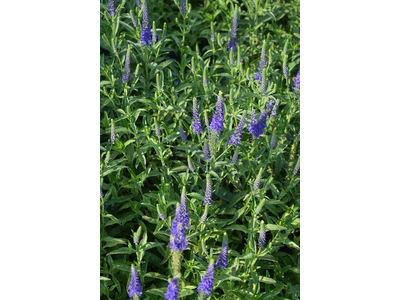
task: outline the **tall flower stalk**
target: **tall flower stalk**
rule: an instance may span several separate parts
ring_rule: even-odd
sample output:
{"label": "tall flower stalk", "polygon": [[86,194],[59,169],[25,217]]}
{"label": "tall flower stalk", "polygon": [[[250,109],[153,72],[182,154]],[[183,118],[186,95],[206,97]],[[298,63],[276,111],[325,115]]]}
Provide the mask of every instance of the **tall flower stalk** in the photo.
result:
{"label": "tall flower stalk", "polygon": [[169,279],[169,284],[167,290],[165,294],[165,299],[168,300],[178,300],[179,290],[178,284],[179,280],[179,276],[174,276],[170,281]]}
{"label": "tall flower stalk", "polygon": [[[124,83],[128,81],[129,80],[131,80],[130,69],[130,45],[128,45],[128,49],[126,54],[125,65],[125,70],[124,74],[122,78],[122,82]],[[128,80],[127,79],[128,76]]]}
{"label": "tall flower stalk", "polygon": [[183,225],[183,227],[187,230],[189,227],[189,214],[187,206],[186,187],[183,187],[181,195],[180,209],[181,211],[181,221]]}
{"label": "tall flower stalk", "polygon": [[207,269],[206,273],[201,280],[197,290],[199,294],[199,300],[202,300],[209,296],[211,293],[214,282],[214,263],[213,259],[211,259]]}
{"label": "tall flower stalk", "polygon": [[212,182],[210,176],[210,174],[207,174],[206,177],[206,190],[204,199],[203,206],[206,206],[207,203],[210,207],[212,204]]}
{"label": "tall flower stalk", "polygon": [[135,28],[138,28],[138,25],[137,20],[132,11],[131,9],[130,11],[130,15],[132,23]]}
{"label": "tall flower stalk", "polygon": [[111,129],[110,140],[111,144],[115,144],[116,134],[114,121],[115,120],[111,119]]}
{"label": "tall flower stalk", "polygon": [[182,14],[183,15],[185,16],[187,13],[187,7],[186,0],[181,0],[180,2],[180,6]]}
{"label": "tall flower stalk", "polygon": [[218,265],[220,269],[221,268],[225,269],[227,267],[228,261],[228,237],[225,231],[223,238],[223,240],[220,254],[217,259],[215,264],[216,266]]}
{"label": "tall flower stalk", "polygon": [[232,158],[232,163],[235,164],[236,164],[238,157],[239,152],[239,148],[236,148],[234,154]]}
{"label": "tall flower stalk", "polygon": [[200,133],[202,132],[201,125],[201,121],[199,116],[198,105],[196,97],[194,97],[193,100],[193,114],[192,123],[193,133]]}
{"label": "tall flower stalk", "polygon": [[266,68],[266,41],[264,40],[263,42],[261,54],[261,57],[257,73],[256,72],[255,80],[257,80],[258,84],[261,85],[262,75],[263,70]]}
{"label": "tall flower stalk", "polygon": [[128,295],[131,299],[138,300],[141,295],[142,295],[142,291],[138,274],[133,264],[131,266],[131,279],[129,284]]}
{"label": "tall flower stalk", "polygon": [[258,242],[258,246],[260,249],[264,247],[266,242],[266,234],[265,227],[263,219],[261,222],[259,238]]}
{"label": "tall flower stalk", "polygon": [[294,85],[294,90],[299,92],[300,94],[300,70],[299,70],[296,76],[296,77]]}
{"label": "tall flower stalk", "polygon": [[246,112],[244,112],[238,125],[236,129],[228,142],[229,145],[232,145],[237,146],[241,139],[241,137],[242,133],[246,118]]}
{"label": "tall flower stalk", "polygon": [[146,0],[143,0],[143,18],[142,23],[141,40],[140,42],[142,46],[149,45],[149,47],[152,43],[152,36],[151,32],[148,8]]}
{"label": "tall flower stalk", "polygon": [[224,118],[224,103],[222,93],[223,92],[219,91],[215,112],[212,119],[210,126],[210,130],[218,133],[218,135],[222,133],[223,128]]}
{"label": "tall flower stalk", "polygon": [[108,4],[108,8],[110,16],[112,16],[116,14],[116,12],[114,0],[109,0]]}
{"label": "tall flower stalk", "polygon": [[253,191],[255,191],[259,188],[260,184],[261,176],[262,176],[262,172],[263,168],[262,167],[259,171],[259,172],[254,182],[253,187]]}
{"label": "tall flower stalk", "polygon": [[258,122],[255,117],[255,110],[253,110],[251,114],[251,120],[248,126],[249,131],[253,136],[253,138],[258,139],[259,137],[264,131],[266,125],[267,117],[267,111],[265,111],[263,110],[260,115]]}
{"label": "tall flower stalk", "polygon": [[232,48],[233,52],[236,52],[237,44],[237,31],[238,17],[238,13],[237,6],[235,6],[235,8],[232,22],[232,26],[231,30],[230,39],[228,43],[228,52],[232,51],[231,50]]}
{"label": "tall flower stalk", "polygon": [[180,135],[183,143],[186,143],[187,142],[187,138],[183,128],[183,127],[182,123],[179,128]]}
{"label": "tall flower stalk", "polygon": [[179,203],[178,202],[176,209],[175,217],[172,223],[171,227],[170,246],[171,250],[176,251],[181,251],[185,249],[186,248],[188,243],[188,239],[184,236],[186,232],[186,227],[184,223],[184,217],[182,213],[182,210]]}

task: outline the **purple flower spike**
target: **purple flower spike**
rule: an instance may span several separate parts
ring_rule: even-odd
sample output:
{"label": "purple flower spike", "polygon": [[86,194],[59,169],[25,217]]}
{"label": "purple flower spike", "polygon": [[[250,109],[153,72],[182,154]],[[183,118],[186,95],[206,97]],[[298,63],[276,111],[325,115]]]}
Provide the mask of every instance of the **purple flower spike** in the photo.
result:
{"label": "purple flower spike", "polygon": [[246,113],[244,113],[237,127],[228,143],[230,145],[232,145],[237,146],[241,139],[241,137],[245,121],[246,117]]}
{"label": "purple flower spike", "polygon": [[214,43],[215,39],[215,35],[213,25],[213,23],[211,23],[211,29],[210,38],[212,43]]}
{"label": "purple flower spike", "polygon": [[299,160],[296,165],[293,171],[293,176],[295,176],[300,168],[300,160]]}
{"label": "purple flower spike", "polygon": [[122,78],[122,82],[124,83],[127,81],[126,79],[128,75],[129,77],[128,81],[129,80],[131,80],[130,71],[130,49],[128,45],[128,50],[126,55],[125,64],[125,72]]}
{"label": "purple flower spike", "polygon": [[200,294],[202,292],[207,296],[209,296],[211,292],[213,286],[214,280],[214,264],[212,260],[211,260],[206,273],[202,279],[197,289],[197,290]]}
{"label": "purple flower spike", "polygon": [[282,65],[284,77],[286,80],[289,79],[288,69],[287,64],[287,59],[286,56],[283,62],[283,67]]}
{"label": "purple flower spike", "polygon": [[111,121],[111,129],[110,142],[113,144],[115,144],[116,134],[115,127],[113,119]]}
{"label": "purple flower spike", "polygon": [[265,246],[266,240],[266,233],[264,223],[264,221],[261,221],[261,225],[259,239],[258,244],[259,248],[263,248]]}
{"label": "purple flower spike", "polygon": [[238,157],[239,150],[238,152],[238,149],[240,148],[236,148],[236,149],[233,156],[232,161],[233,164],[236,164]]}
{"label": "purple flower spike", "polygon": [[210,176],[210,174],[207,174],[206,179],[206,190],[204,199],[203,206],[206,206],[207,202],[208,203],[210,207],[212,204],[212,182]]}
{"label": "purple flower spike", "polygon": [[277,109],[279,105],[279,99],[275,104],[271,113],[270,117],[273,117],[275,120],[277,117]]}
{"label": "purple flower spike", "polygon": [[129,285],[128,294],[130,298],[138,298],[142,295],[142,291],[138,274],[134,266],[132,264],[131,269],[131,279]]}
{"label": "purple flower spike", "polygon": [[216,265],[218,265],[224,269],[227,267],[228,261],[228,238],[226,233],[224,233],[223,241],[220,254],[216,261]]}
{"label": "purple flower spike", "polygon": [[202,131],[201,126],[201,122],[199,117],[198,106],[196,98],[194,98],[193,101],[193,116],[192,123],[193,133],[201,133]]}
{"label": "purple flower spike", "polygon": [[272,109],[275,102],[274,100],[270,99],[266,105],[267,111],[268,112],[270,112]]}
{"label": "purple flower spike", "polygon": [[178,300],[179,289],[178,286],[179,278],[178,276],[174,276],[169,282],[169,284],[167,290],[165,294],[165,298],[168,300]]}
{"label": "purple flower spike", "polygon": [[261,85],[262,75],[262,70],[266,68],[266,44],[264,40],[261,53],[261,57],[260,62],[257,73],[255,77],[255,79],[259,85]]}
{"label": "purple flower spike", "polygon": [[222,93],[220,90],[218,97],[215,113],[214,115],[211,123],[210,126],[211,131],[215,131],[219,134],[217,135],[221,134],[222,130],[223,130],[224,116],[224,104],[222,94]]}
{"label": "purple flower spike", "polygon": [[116,14],[116,12],[114,0],[109,0],[108,4],[108,8],[110,16],[112,16]]}
{"label": "purple flower spike", "polygon": [[187,207],[186,189],[184,186],[182,191],[181,198],[180,206],[181,214],[181,220],[183,224],[185,229],[188,229],[189,227],[189,215]]}
{"label": "purple flower spike", "polygon": [[139,27],[138,26],[136,17],[134,16],[132,10],[130,10],[130,15],[132,23],[135,28]]}
{"label": "purple flower spike", "polygon": [[157,206],[157,210],[159,217],[161,220],[165,220],[165,216],[161,210],[160,209],[158,203]]}
{"label": "purple flower spike", "polygon": [[267,111],[262,111],[261,113],[258,121],[256,121],[255,115],[255,111],[253,110],[251,114],[251,120],[249,126],[248,124],[249,131],[253,136],[253,138],[258,139],[259,137],[264,131],[266,125],[267,117]]}
{"label": "purple flower spike", "polygon": [[180,126],[179,131],[180,131],[180,135],[183,143],[187,142],[187,138],[182,126]]}
{"label": "purple flower spike", "polygon": [[235,8],[232,24],[231,32],[230,36],[230,40],[228,43],[228,51],[229,53],[232,48],[234,53],[235,51],[236,53],[237,41],[237,31],[238,15],[237,8]]}
{"label": "purple flower spike", "polygon": [[103,199],[104,197],[104,195],[100,184],[100,198]]}
{"label": "purple flower spike", "polygon": [[298,91],[299,93],[300,91],[300,70],[299,70],[296,77],[294,85],[294,90]]}
{"label": "purple flower spike", "polygon": [[148,8],[147,4],[145,0],[143,0],[143,19],[142,23],[141,40],[140,42],[142,46],[149,45],[153,44],[152,43],[152,37],[150,25],[149,15]]}
{"label": "purple flower spike", "polygon": [[141,5],[141,1],[140,0],[136,0],[136,5],[140,10]]}
{"label": "purple flower spike", "polygon": [[184,226],[183,221],[182,211],[179,204],[177,204],[177,206],[174,220],[173,220],[171,228],[170,245],[171,250],[176,251],[180,251],[184,250],[187,246],[188,242],[188,239],[184,237],[184,235],[186,231]]}
{"label": "purple flower spike", "polygon": [[188,166],[191,172],[195,173],[195,169],[191,160],[189,156],[188,157]]}
{"label": "purple flower spike", "polygon": [[181,8],[181,11],[184,16],[187,12],[186,0],[181,0],[180,4]]}

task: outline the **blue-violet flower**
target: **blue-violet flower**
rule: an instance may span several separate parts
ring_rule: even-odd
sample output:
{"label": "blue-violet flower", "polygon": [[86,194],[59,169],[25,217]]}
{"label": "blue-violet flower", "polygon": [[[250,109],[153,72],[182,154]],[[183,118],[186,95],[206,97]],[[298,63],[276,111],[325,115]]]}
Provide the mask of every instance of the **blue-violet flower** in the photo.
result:
{"label": "blue-violet flower", "polygon": [[165,294],[165,298],[168,300],[178,300],[179,289],[178,286],[179,277],[177,276],[176,276],[169,280],[169,284],[167,290]]}
{"label": "blue-violet flower", "polygon": [[142,294],[142,291],[138,274],[135,267],[132,264],[131,269],[131,279],[129,285],[128,294],[131,299],[136,298],[134,299],[138,299]]}
{"label": "blue-violet flower", "polygon": [[202,279],[197,289],[197,290],[200,294],[202,292],[207,296],[209,296],[211,292],[213,286],[214,280],[214,264],[213,260],[211,260],[206,272],[206,273]]}
{"label": "blue-violet flower", "polygon": [[228,43],[228,51],[229,53],[232,48],[234,53],[235,51],[236,53],[237,41],[237,30],[238,16],[238,12],[236,7],[235,9],[232,24],[230,39]]}
{"label": "blue-violet flower", "polygon": [[110,16],[114,16],[112,15],[116,14],[116,12],[114,0],[109,0],[108,4],[108,8]]}
{"label": "blue-violet flower", "polygon": [[257,80],[258,84],[261,85],[262,75],[262,70],[266,68],[266,43],[264,40],[261,53],[261,57],[257,73],[255,77],[255,80]]}
{"label": "blue-violet flower", "polygon": [[152,43],[152,38],[150,24],[148,8],[146,1],[147,0],[143,0],[143,19],[142,23],[141,40],[140,42],[142,46],[149,45],[153,44]]}
{"label": "blue-violet flower", "polygon": [[184,225],[182,222],[183,220],[182,211],[178,202],[176,209],[175,217],[172,223],[171,230],[170,242],[170,246],[171,250],[176,251],[180,251],[184,250],[187,246],[188,242],[188,239],[184,237],[184,236],[186,232]]}
{"label": "blue-violet flower", "polygon": [[241,137],[242,133],[246,118],[246,113],[247,112],[243,113],[243,114],[239,123],[231,138],[228,143],[230,145],[232,145],[237,146],[241,139]]}
{"label": "blue-violet flower", "polygon": [[300,70],[299,70],[296,77],[294,85],[294,90],[296,90],[300,92]]}
{"label": "blue-violet flower", "polygon": [[224,117],[224,104],[222,94],[222,92],[220,91],[218,96],[217,101],[215,112],[210,125],[210,130],[212,131],[216,131],[220,135],[223,129]]}
{"label": "blue-violet flower", "polygon": [[202,132],[201,125],[201,120],[200,122],[198,107],[197,100],[194,96],[193,101],[193,114],[192,123],[193,133],[200,133]]}
{"label": "blue-violet flower", "polygon": [[206,190],[204,199],[203,206],[206,206],[207,202],[208,203],[210,207],[212,204],[212,180],[211,182],[210,174],[207,174],[206,177]]}
{"label": "blue-violet flower", "polygon": [[262,219],[261,224],[260,233],[258,243],[259,248],[263,248],[265,246],[266,240],[266,234],[264,222]]}
{"label": "blue-violet flower", "polygon": [[228,261],[228,238],[226,233],[224,233],[223,240],[223,241],[220,254],[217,259],[215,264],[216,266],[218,265],[224,269],[227,267]]}
{"label": "blue-violet flower", "polygon": [[130,69],[130,48],[128,45],[128,49],[126,54],[125,65],[125,72],[122,78],[122,82],[125,83],[127,81],[127,76],[129,76],[129,78],[128,80],[131,80]]}

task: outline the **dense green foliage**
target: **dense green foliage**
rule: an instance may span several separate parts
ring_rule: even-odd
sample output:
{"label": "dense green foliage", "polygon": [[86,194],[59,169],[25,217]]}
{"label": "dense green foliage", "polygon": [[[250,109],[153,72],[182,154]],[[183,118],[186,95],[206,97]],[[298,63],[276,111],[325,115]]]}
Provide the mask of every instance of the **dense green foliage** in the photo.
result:
{"label": "dense green foliage", "polygon": [[[211,258],[215,260],[221,249],[223,234],[227,232],[229,243],[228,267],[224,269],[215,268],[215,279],[210,299],[298,299],[300,278],[299,250],[300,238],[300,197],[299,172],[293,176],[295,165],[299,162],[300,138],[300,94],[293,90],[295,77],[300,68],[300,16],[299,1],[218,0],[214,1],[188,1],[188,13],[185,17],[180,10],[180,2],[147,0],[152,28],[154,23],[158,37],[156,43],[145,47],[140,45],[142,16],[142,10],[135,5],[136,1],[116,2],[116,15],[110,16],[107,2],[101,3],[100,122],[100,184],[104,195],[101,202],[101,299],[129,299],[127,292],[131,265],[136,265],[144,294],[139,299],[163,299],[172,271],[169,243],[171,223],[175,215],[175,207],[180,200],[182,189],[186,187],[190,223],[188,231],[189,245],[181,254],[180,299],[197,299],[197,288]],[[223,93],[225,109],[224,130],[213,147],[211,163],[204,160],[203,145],[210,137],[205,125],[205,117],[211,123],[219,91]],[[278,103],[276,119],[269,116],[263,135],[254,140],[248,130],[251,110],[256,110],[257,119],[270,99]],[[265,40],[267,57],[267,91],[263,96],[255,77],[259,64],[262,44]],[[247,116],[239,148],[237,164],[231,162],[236,148],[228,143],[244,112]],[[227,51],[235,4],[239,12],[237,35],[237,53]],[[212,201],[205,224],[199,221],[204,212],[203,204],[208,173],[212,182]],[[197,99],[202,127],[202,134],[193,134],[192,125],[193,97]],[[128,46],[130,50],[131,80],[122,83]],[[266,246],[260,249],[257,245],[262,219],[265,223],[266,235]],[[283,66],[285,44],[289,79],[284,79]],[[253,184],[260,171],[261,187],[253,192]],[[183,143],[179,133],[180,125],[186,133],[187,142]],[[110,143],[112,122],[116,133],[115,144]],[[195,174],[188,169],[188,156],[195,167]],[[270,147],[273,131],[277,142],[274,148]],[[157,208],[166,216],[165,220],[160,220]],[[212,25],[215,33],[215,42],[210,39]],[[138,29],[133,26],[132,15],[138,24]],[[161,134],[156,135],[157,125]],[[134,244],[135,234],[139,242]]]}

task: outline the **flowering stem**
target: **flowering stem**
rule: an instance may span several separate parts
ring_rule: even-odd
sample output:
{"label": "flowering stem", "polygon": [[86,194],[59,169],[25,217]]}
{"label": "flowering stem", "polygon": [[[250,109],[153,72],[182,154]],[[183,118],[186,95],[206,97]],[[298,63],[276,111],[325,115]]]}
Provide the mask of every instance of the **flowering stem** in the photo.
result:
{"label": "flowering stem", "polygon": [[173,276],[175,276],[179,274],[180,272],[181,263],[180,262],[180,255],[181,251],[172,251],[172,260]]}

